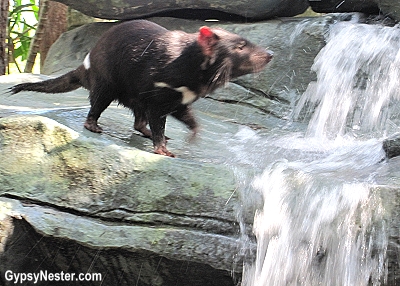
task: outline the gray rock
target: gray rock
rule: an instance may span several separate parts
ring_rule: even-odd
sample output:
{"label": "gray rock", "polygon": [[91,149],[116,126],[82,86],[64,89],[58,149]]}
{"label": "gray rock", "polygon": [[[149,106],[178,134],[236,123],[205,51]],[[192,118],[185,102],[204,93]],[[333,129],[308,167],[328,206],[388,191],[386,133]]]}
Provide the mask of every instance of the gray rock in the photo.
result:
{"label": "gray rock", "polygon": [[[203,236],[202,241],[193,242],[188,232],[155,226],[136,226],[127,224],[119,225],[116,221],[108,222],[56,210],[51,207],[40,206],[31,202],[29,206],[13,199],[0,198],[0,206],[2,217],[0,217],[0,237],[6,251],[0,253],[0,274],[4,279],[8,270],[14,273],[44,273],[67,276],[72,274],[77,278],[82,273],[96,275],[89,281],[64,280],[67,285],[174,285],[236,285],[232,272],[213,268],[209,265],[188,260],[181,256],[182,260],[175,259],[179,253],[196,257],[203,255],[207,256],[216,254],[229,256],[227,245],[222,245],[219,237]],[[48,283],[52,285],[60,285],[54,279],[45,281],[43,279],[34,285],[44,285]],[[4,207],[13,209],[11,214],[4,211]],[[14,285],[13,281],[4,281],[4,285]],[[193,231],[194,236],[202,235]],[[161,253],[157,254],[157,249],[162,249]],[[150,251],[143,250],[148,247]],[[168,255],[166,249],[171,251]]]}
{"label": "gray rock", "polygon": [[395,134],[391,136],[383,141],[383,148],[388,159],[392,158],[397,157],[400,155],[400,134]]}
{"label": "gray rock", "polygon": [[[114,217],[114,212],[123,220],[144,222],[153,212],[160,222],[186,225],[190,227],[199,227],[211,231],[235,233],[232,223],[236,221],[233,201],[227,204],[235,188],[232,174],[223,166],[216,168],[208,164],[197,164],[182,160],[166,160],[166,158],[132,148],[123,148],[89,139],[47,117],[33,116],[12,116],[0,119],[1,147],[1,170],[6,170],[1,179],[3,193],[15,196],[23,196],[32,200],[40,200],[45,203],[71,208],[83,213],[92,213],[95,208],[98,217]],[[220,217],[220,223],[217,219],[207,222],[206,218]],[[213,205],[217,197],[220,205]],[[218,171],[218,180],[212,178]],[[186,170],[183,174],[178,170]],[[7,157],[11,152],[13,157]],[[24,165],[18,165],[25,160]],[[206,222],[204,226],[199,222]],[[51,174],[48,178],[45,174]]]}
{"label": "gray rock", "polygon": [[85,24],[96,22],[96,19],[92,17],[86,15],[76,10],[72,9],[68,9],[68,30],[75,28],[76,28]]}
{"label": "gray rock", "polygon": [[41,73],[46,74],[60,74],[76,68],[82,63],[84,58],[97,41],[102,34],[114,24],[110,22],[104,22],[100,23],[93,23],[85,25],[63,33],[51,47],[49,51],[44,64],[41,70]]}
{"label": "gray rock", "polygon": [[[164,257],[172,261],[187,261],[228,271],[236,265],[235,257],[240,248],[239,230],[236,221],[237,196],[232,173],[221,165],[217,167],[183,160],[172,160],[133,148],[126,148],[89,139],[66,127],[48,118],[39,116],[11,116],[0,120],[1,147],[0,152],[0,204],[1,214],[7,218],[22,218],[32,227],[32,231],[55,241],[72,241],[86,249],[115,250],[117,258],[130,253],[148,256]],[[17,266],[9,258],[14,252],[0,254],[2,273]],[[54,264],[61,264],[67,254],[60,253]],[[90,265],[90,259],[86,262],[80,262],[78,266],[81,271]],[[6,249],[17,238],[10,236],[4,244]],[[51,271],[68,271],[65,267],[45,269]],[[117,281],[117,277],[110,276],[106,281]],[[47,248],[52,244],[51,240],[41,247]],[[21,200],[30,202],[28,206],[21,204]]]}
{"label": "gray rock", "polygon": [[400,3],[399,1],[385,0],[375,0],[378,4],[381,11],[385,16],[388,16],[396,20],[396,21],[400,21]]}
{"label": "gray rock", "polygon": [[120,0],[116,1],[104,0],[97,1],[89,0],[85,1],[79,0],[57,0],[60,2],[87,15],[94,17],[115,20],[113,19],[123,20],[146,17],[166,13],[170,15],[192,18],[199,18],[206,19],[220,16],[223,12],[227,18],[231,14],[258,20],[286,16],[294,16],[302,13],[309,7],[308,0],[272,0],[262,1],[258,0],[234,1],[230,0],[218,1],[168,1],[158,0],[154,1],[132,0]]}
{"label": "gray rock", "polygon": [[310,0],[309,2],[312,9],[316,12],[323,13],[346,12],[361,12],[369,14],[380,14],[390,17],[400,22],[400,4],[398,1],[388,0],[357,0],[347,1],[325,0],[321,0],[315,1]]}
{"label": "gray rock", "polygon": [[326,13],[349,12],[362,12],[372,14],[378,14],[379,10],[378,6],[375,0],[355,0],[347,1],[325,0],[319,0],[317,1],[313,0],[309,0],[310,5],[312,9],[316,12],[321,13]]}

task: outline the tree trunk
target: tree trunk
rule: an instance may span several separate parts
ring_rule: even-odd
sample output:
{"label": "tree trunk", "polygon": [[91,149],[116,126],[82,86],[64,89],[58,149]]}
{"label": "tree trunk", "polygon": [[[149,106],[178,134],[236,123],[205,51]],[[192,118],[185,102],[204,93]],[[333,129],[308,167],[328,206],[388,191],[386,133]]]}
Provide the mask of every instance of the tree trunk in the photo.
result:
{"label": "tree trunk", "polygon": [[44,27],[46,26],[47,19],[48,5],[49,1],[47,0],[41,0],[40,2],[39,19],[35,35],[32,39],[29,50],[28,55],[27,62],[25,67],[24,72],[28,73],[32,72],[33,66],[34,65],[36,56],[39,50],[40,41],[42,40],[43,36]]}
{"label": "tree trunk", "polygon": [[52,1],[49,1],[49,3],[46,26],[44,26],[43,33],[46,36],[41,39],[39,46],[40,45],[39,51],[40,55],[40,66],[43,67],[44,62],[46,58],[48,52],[52,44],[57,40],[59,36],[67,30],[67,18],[68,6],[64,5],[64,4]]}
{"label": "tree trunk", "polygon": [[0,75],[4,75],[6,71],[7,63],[7,55],[6,50],[7,42],[6,44],[7,34],[7,21],[8,17],[9,1],[7,0],[0,0]]}

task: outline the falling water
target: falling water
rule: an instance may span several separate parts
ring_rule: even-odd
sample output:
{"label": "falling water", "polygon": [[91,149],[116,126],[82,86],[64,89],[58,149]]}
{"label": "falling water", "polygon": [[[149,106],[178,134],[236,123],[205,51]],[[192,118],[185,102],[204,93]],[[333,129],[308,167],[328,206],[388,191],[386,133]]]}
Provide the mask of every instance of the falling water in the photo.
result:
{"label": "falling water", "polygon": [[333,25],[326,45],[316,58],[312,68],[317,74],[317,82],[311,84],[301,97],[293,113],[294,120],[310,120],[304,136],[292,135],[273,140],[277,148],[294,149],[283,153],[284,158],[271,163],[253,182],[252,187],[263,195],[263,206],[255,215],[253,231],[257,239],[257,255],[254,264],[244,266],[243,286],[324,285],[330,286],[377,285],[385,284],[388,270],[386,252],[388,244],[387,199],[376,184],[376,172],[385,156],[382,147],[382,137],[397,130],[397,122],[400,70],[400,29],[345,22]]}
{"label": "falling water", "polygon": [[316,58],[312,69],[317,72],[318,82],[310,84],[294,111],[295,119],[312,115],[307,132],[307,136],[333,138],[351,132],[380,136],[385,131],[387,120],[390,116],[390,111],[388,107],[400,98],[400,89],[399,85],[400,73],[400,29],[387,27],[343,22],[332,26],[327,44],[320,52]]}
{"label": "falling water", "polygon": [[257,260],[245,277],[244,285],[357,285],[367,285],[370,280],[377,286],[386,275],[385,256],[387,244],[386,225],[383,219],[385,214],[380,195],[366,177],[353,180],[345,172],[352,172],[339,161],[333,163],[329,171],[323,169],[314,162],[307,164],[296,162],[279,161],[275,163],[254,181],[254,187],[263,193],[264,208],[255,215],[254,232],[257,237]]}

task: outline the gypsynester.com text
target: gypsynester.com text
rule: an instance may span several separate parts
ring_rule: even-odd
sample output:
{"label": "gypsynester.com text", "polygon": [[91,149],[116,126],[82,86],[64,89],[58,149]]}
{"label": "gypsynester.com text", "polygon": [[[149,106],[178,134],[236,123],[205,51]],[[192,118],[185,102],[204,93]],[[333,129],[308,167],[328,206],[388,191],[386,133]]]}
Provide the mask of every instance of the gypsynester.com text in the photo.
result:
{"label": "gypsynester.com text", "polygon": [[5,280],[14,284],[23,284],[27,282],[33,282],[34,285],[40,282],[50,282],[54,281],[58,282],[91,281],[91,282],[96,281],[102,281],[102,273],[68,273],[63,271],[55,273],[51,273],[46,270],[45,271],[41,270],[36,273],[17,273],[10,270],[6,270],[4,275]]}

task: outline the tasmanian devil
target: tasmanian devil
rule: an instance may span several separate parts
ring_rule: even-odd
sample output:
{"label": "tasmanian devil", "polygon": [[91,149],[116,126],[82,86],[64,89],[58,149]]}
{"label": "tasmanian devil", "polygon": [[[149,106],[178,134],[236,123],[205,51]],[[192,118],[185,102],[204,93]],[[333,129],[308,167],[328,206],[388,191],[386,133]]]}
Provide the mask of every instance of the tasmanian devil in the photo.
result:
{"label": "tasmanian devil", "polygon": [[100,133],[103,129],[96,123],[102,112],[115,100],[133,111],[135,118],[134,128],[153,140],[155,153],[168,156],[175,157],[166,147],[165,128],[166,116],[170,114],[185,124],[195,135],[198,125],[192,113],[191,104],[200,97],[202,97],[236,77],[261,71],[272,58],[272,53],[237,35],[218,28],[201,27],[197,33],[190,34],[182,31],[170,31],[154,23],[144,20],[134,20],[119,24],[110,29],[103,35],[78,68],[59,77],[35,83],[24,83],[13,86],[10,91],[15,94],[21,91],[33,91],[49,93],[61,93],[74,90],[82,86],[89,90],[90,108],[84,127],[90,131]]}

